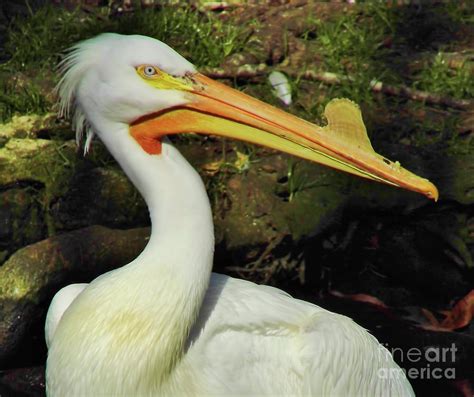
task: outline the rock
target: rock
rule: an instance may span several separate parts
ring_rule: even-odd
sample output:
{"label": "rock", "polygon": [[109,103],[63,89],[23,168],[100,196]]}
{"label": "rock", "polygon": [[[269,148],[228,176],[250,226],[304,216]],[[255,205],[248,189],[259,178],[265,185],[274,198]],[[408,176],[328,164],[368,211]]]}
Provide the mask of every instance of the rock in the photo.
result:
{"label": "rock", "polygon": [[20,247],[37,241],[58,232],[98,224],[114,227],[128,228],[147,225],[149,221],[145,204],[136,190],[108,154],[104,153],[100,144],[95,144],[93,153],[85,159],[77,153],[75,141],[70,140],[65,142],[46,139],[10,138],[0,150],[0,250],[6,248],[8,255]]}
{"label": "rock", "polygon": [[3,397],[41,397],[45,395],[45,369],[43,365],[38,367],[34,367],[15,369],[0,372],[0,395]]}
{"label": "rock", "polygon": [[0,249],[5,252],[4,257],[0,256],[0,264],[4,262],[5,257],[21,247],[38,241],[45,238],[47,231],[45,226],[44,213],[44,209],[41,203],[42,187],[32,183],[29,185],[21,185],[0,193],[0,201],[2,204],[0,207]]}
{"label": "rock", "polygon": [[108,168],[101,168],[85,169],[77,172],[69,182],[66,193],[57,199],[51,206],[51,214],[55,229],[60,230],[70,230],[88,226],[92,224],[99,224],[111,227],[128,227],[145,226],[149,224],[148,210],[143,199],[122,171],[117,168],[110,167]]}
{"label": "rock", "polygon": [[0,269],[0,367],[6,364],[8,359],[12,357],[22,343],[30,328],[42,318],[52,296],[63,286],[72,282],[86,282],[107,271],[128,263],[138,255],[146,244],[150,229],[114,230],[99,226],[98,225],[49,238],[20,250],[10,257]]}
{"label": "rock", "polygon": [[15,115],[12,117],[11,121],[5,124],[0,124],[0,140],[14,138],[35,138],[42,132],[54,128],[57,119],[57,115],[53,113],[48,113],[45,115],[38,115],[34,114],[21,116]]}
{"label": "rock", "polygon": [[34,181],[43,185],[48,195],[56,195],[60,193],[63,188],[64,181],[69,179],[73,173],[76,161],[76,147],[74,141],[61,142],[57,141],[42,139],[25,139],[11,138],[0,150],[0,167],[2,171],[0,174],[0,186],[4,186],[13,185],[20,181]]}

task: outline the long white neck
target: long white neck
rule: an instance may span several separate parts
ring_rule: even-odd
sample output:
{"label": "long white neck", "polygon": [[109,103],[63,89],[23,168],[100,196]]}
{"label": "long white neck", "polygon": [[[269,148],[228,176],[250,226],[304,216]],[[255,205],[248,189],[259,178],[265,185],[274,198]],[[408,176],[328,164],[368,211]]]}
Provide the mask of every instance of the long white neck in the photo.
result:
{"label": "long white neck", "polygon": [[[212,216],[209,200],[203,183],[199,175],[180,153],[166,139],[162,145],[162,153],[158,155],[148,155],[131,136],[128,132],[128,127],[121,124],[109,126],[107,134],[101,134],[101,139],[146,201],[149,210],[152,229],[149,243],[141,254],[133,263],[139,264],[150,260],[155,263],[173,263],[175,272],[182,270],[191,278],[191,273],[204,274],[208,280],[211,267],[214,247],[214,236]],[[198,264],[194,259],[200,259]]]}
{"label": "long white neck", "polygon": [[148,342],[155,346],[156,359],[161,363],[157,371],[162,372],[161,381],[165,380],[183,352],[185,342],[199,312],[209,281],[212,267],[214,246],[214,237],[212,215],[209,200],[200,176],[171,144],[164,141],[161,155],[148,155],[129,134],[127,125],[110,125],[101,134],[102,140],[145,199],[149,209],[152,226],[152,233],[148,244],[143,252],[132,262],[123,269],[127,283],[126,291],[121,291],[123,300],[125,294],[146,312],[147,316],[156,323],[150,325],[156,334],[155,339]]}

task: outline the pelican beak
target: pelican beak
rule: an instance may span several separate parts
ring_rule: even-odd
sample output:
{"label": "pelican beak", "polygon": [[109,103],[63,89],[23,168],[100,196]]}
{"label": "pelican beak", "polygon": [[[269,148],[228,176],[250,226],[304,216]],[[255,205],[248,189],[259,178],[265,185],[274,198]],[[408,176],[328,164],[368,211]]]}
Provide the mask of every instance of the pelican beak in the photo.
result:
{"label": "pelican beak", "polygon": [[189,102],[181,106],[167,109],[141,118],[132,123],[130,130],[131,135],[151,154],[159,154],[161,149],[160,138],[165,135],[190,132],[225,136],[265,146],[363,177],[420,193],[436,201],[438,197],[438,190],[431,182],[412,173],[402,167],[398,162],[394,162],[376,153],[370,143],[358,106],[347,99],[336,99],[328,103],[325,110],[325,116],[328,122],[327,126],[321,127],[278,109],[198,73],[190,75],[185,95]]}

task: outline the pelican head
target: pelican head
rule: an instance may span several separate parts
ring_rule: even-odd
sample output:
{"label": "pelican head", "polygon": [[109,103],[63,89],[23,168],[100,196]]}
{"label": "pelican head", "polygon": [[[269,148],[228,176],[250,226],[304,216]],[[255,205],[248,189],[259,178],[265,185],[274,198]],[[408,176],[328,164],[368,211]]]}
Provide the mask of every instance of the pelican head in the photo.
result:
{"label": "pelican head", "polygon": [[73,47],[61,65],[63,76],[58,87],[62,112],[67,115],[74,108],[73,118],[78,140],[85,129],[88,135],[87,148],[93,135],[105,130],[104,125],[119,124],[128,126],[128,133],[148,155],[161,155],[162,139],[166,135],[190,132],[225,136],[269,147],[363,177],[418,192],[436,200],[439,196],[436,187],[430,182],[402,168],[398,162],[393,162],[375,153],[369,141],[360,111],[357,105],[346,99],[337,99],[330,102],[324,111],[329,124],[323,128],[271,106],[200,74],[193,65],[165,44],[152,38],[137,35],[127,36],[107,33],[80,43]]}

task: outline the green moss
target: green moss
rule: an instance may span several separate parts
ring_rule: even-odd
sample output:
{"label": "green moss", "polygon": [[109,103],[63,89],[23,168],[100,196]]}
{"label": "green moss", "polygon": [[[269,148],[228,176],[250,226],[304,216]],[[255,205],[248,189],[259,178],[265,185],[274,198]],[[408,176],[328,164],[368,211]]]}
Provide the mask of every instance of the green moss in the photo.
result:
{"label": "green moss", "polygon": [[45,237],[44,220],[44,213],[41,200],[42,192],[41,185],[30,182],[28,186],[25,182],[20,188],[12,188],[0,193],[0,200],[2,203],[2,236],[0,239],[0,247],[6,250],[8,254],[23,246],[38,241]]}
{"label": "green moss", "polygon": [[53,113],[49,113],[45,115],[39,115],[35,114],[20,116],[14,116],[10,122],[2,124],[0,124],[0,138],[4,138],[7,142],[11,138],[35,138],[39,131],[47,129],[52,130],[55,126],[56,115]]}
{"label": "green moss", "polygon": [[44,186],[43,205],[45,211],[48,234],[55,234],[52,225],[52,220],[47,211],[48,204],[55,198],[65,194],[67,187],[67,181],[72,178],[77,160],[76,156],[75,145],[72,140],[62,143],[51,140],[33,139],[21,139],[13,138],[8,141],[4,147],[0,149],[0,167],[3,171],[0,174],[0,185],[12,185],[18,181],[34,181]]}

